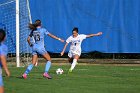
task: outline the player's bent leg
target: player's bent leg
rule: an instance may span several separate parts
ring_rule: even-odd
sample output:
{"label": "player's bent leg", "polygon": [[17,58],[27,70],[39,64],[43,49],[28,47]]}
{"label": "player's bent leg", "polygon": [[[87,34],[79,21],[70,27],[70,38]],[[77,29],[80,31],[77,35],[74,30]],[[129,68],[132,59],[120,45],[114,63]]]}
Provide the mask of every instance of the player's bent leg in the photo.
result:
{"label": "player's bent leg", "polygon": [[73,61],[73,62],[70,69],[69,68],[69,72],[72,72],[75,67],[77,63],[77,59],[78,60],[80,56],[79,55],[75,55]]}
{"label": "player's bent leg", "polygon": [[48,73],[51,66],[51,59],[49,54],[48,53],[44,53],[46,54],[43,54],[43,56],[47,61],[45,67],[45,71],[43,75],[45,77],[49,79],[53,79],[52,78]]}
{"label": "player's bent leg", "polygon": [[2,86],[0,86],[0,93],[4,93],[4,87]]}
{"label": "player's bent leg", "polygon": [[36,53],[35,55],[32,56],[32,64],[35,65],[37,61],[38,57]]}
{"label": "player's bent leg", "polygon": [[38,60],[37,58],[35,65],[37,68],[38,64]]}
{"label": "player's bent leg", "polygon": [[32,69],[35,64],[38,57],[36,53],[35,55],[32,56],[32,64],[28,65],[27,69],[26,70],[22,76],[25,80],[27,78],[27,76]]}
{"label": "player's bent leg", "polygon": [[49,54],[47,53],[46,53],[42,55],[47,61],[51,61],[51,58]]}
{"label": "player's bent leg", "polygon": [[73,61],[73,60],[74,59],[69,57],[68,60],[71,65]]}

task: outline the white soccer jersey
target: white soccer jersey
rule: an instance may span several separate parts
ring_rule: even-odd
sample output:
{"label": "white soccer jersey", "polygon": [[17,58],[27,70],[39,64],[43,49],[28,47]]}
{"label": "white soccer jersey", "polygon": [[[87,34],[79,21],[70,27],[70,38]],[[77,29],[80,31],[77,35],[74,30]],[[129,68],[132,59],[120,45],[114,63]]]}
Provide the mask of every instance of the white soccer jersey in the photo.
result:
{"label": "white soccer jersey", "polygon": [[81,44],[84,39],[86,39],[86,35],[82,34],[81,34],[76,37],[70,36],[66,41],[67,43],[71,43],[69,52],[68,56],[71,57],[76,54],[78,54],[80,57],[81,53]]}

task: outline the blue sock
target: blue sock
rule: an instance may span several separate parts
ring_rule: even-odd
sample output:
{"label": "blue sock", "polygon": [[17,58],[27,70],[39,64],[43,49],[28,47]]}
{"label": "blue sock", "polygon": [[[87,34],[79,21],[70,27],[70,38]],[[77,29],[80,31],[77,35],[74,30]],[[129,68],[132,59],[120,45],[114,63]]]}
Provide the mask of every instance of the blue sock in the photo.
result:
{"label": "blue sock", "polygon": [[49,73],[48,72],[51,66],[51,62],[49,61],[47,61],[45,68],[45,72]]}
{"label": "blue sock", "polygon": [[29,73],[32,69],[34,65],[32,64],[30,64],[27,68],[25,72],[25,74],[29,74]]}

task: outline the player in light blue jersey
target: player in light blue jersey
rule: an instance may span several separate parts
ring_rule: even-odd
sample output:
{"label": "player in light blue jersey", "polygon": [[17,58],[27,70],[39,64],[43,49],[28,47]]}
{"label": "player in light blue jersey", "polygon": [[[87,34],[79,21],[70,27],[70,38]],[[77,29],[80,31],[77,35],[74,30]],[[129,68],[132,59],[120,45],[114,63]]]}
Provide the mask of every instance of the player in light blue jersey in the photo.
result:
{"label": "player in light blue jersey", "polygon": [[7,53],[8,51],[6,50],[8,50],[6,45],[3,44],[4,41],[6,37],[6,34],[4,30],[2,29],[0,29],[0,65],[1,63],[0,68],[0,93],[4,93],[4,89],[2,75],[2,67],[3,67],[8,77],[10,76],[10,73],[8,69],[6,61]]}
{"label": "player in light blue jersey", "polygon": [[45,71],[43,75],[45,77],[49,79],[53,78],[48,74],[48,73],[51,66],[51,60],[50,56],[47,52],[44,47],[44,39],[45,35],[47,35],[62,42],[63,42],[65,41],[55,36],[50,33],[44,28],[41,27],[41,22],[40,20],[36,20],[34,24],[29,24],[29,27],[32,31],[30,35],[31,36],[35,37],[34,38],[34,42],[35,41],[33,45],[32,45],[30,41],[28,42],[30,46],[31,44],[33,48],[32,55],[33,55],[32,58],[32,64],[29,65],[26,70],[22,76],[25,80],[27,77],[27,76],[32,69],[35,64],[38,57],[38,54],[40,54],[45,58],[47,62],[46,61]]}

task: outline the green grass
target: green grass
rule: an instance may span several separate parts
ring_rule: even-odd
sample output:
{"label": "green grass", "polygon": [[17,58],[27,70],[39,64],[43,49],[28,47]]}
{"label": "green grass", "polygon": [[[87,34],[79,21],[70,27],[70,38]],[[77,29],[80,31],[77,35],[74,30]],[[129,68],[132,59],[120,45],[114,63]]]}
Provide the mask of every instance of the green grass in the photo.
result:
{"label": "green grass", "polygon": [[[102,65],[98,66],[92,65],[78,65],[75,70],[71,74],[67,74],[67,69],[68,71],[69,67],[68,65],[60,66],[53,65],[50,71],[51,76],[52,74],[53,79],[49,80],[42,77],[42,74],[44,70],[44,66],[35,67],[29,75],[27,79],[25,80],[20,78],[25,69],[26,68],[10,68],[11,73],[11,77],[10,78],[4,77],[5,91],[7,93],[139,93],[140,89],[140,67],[138,66],[106,66]],[[60,75],[56,75],[55,70],[60,67],[64,70],[64,74]]]}

